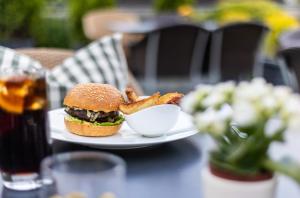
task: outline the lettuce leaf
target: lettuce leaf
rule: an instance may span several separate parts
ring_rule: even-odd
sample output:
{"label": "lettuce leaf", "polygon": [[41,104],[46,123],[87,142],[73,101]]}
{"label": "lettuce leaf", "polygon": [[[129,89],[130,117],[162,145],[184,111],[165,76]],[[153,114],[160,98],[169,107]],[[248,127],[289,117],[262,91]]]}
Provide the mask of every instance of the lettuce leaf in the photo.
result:
{"label": "lettuce leaf", "polygon": [[91,124],[97,126],[113,126],[121,124],[125,119],[122,115],[119,115],[115,121],[116,122],[104,122],[98,123],[100,122],[95,122],[93,123],[82,120],[79,119],[69,115],[67,115],[66,118],[67,120],[80,123],[83,124]]}

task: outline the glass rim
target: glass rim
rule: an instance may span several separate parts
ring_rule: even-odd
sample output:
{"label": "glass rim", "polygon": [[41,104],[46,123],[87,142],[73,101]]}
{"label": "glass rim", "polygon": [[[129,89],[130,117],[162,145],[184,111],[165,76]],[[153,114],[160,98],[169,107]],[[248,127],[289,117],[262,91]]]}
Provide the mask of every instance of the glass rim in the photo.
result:
{"label": "glass rim", "polygon": [[109,153],[105,152],[89,151],[73,151],[69,152],[66,152],[62,153],[54,154],[43,159],[41,163],[41,169],[42,173],[45,171],[49,172],[47,171],[53,172],[53,168],[50,166],[56,163],[60,163],[73,159],[73,160],[88,159],[93,158],[107,161],[113,163],[113,166],[105,170],[94,171],[92,174],[94,174],[100,172],[102,173],[114,170],[122,169],[126,170],[126,164],[124,160],[120,157],[116,155]]}
{"label": "glass rim", "polygon": [[[17,67],[4,67],[0,68],[0,78],[4,78],[14,76],[30,76],[34,78],[38,78],[46,76],[47,71],[45,68],[41,67],[40,68],[34,67],[27,68]],[[16,72],[23,72],[21,73],[14,73]]]}

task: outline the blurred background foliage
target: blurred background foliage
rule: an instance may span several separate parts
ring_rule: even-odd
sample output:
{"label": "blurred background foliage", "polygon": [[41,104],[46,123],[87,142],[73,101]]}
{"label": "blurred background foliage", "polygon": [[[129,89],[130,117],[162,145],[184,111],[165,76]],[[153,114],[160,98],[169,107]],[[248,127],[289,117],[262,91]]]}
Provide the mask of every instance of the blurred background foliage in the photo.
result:
{"label": "blurred background foliage", "polygon": [[12,40],[18,40],[19,43],[21,39],[29,39],[33,40],[33,45],[47,47],[74,48],[78,47],[87,43],[89,41],[84,37],[82,29],[81,19],[84,14],[89,11],[95,9],[110,8],[116,5],[116,0],[0,0],[0,44]]}
{"label": "blurred background foliage", "polygon": [[41,12],[44,6],[44,0],[0,0],[0,9],[1,7],[0,16],[0,40],[5,40],[10,39],[14,37],[29,37],[32,32],[32,28],[36,22],[38,22],[41,18]]}
{"label": "blurred background foliage", "polygon": [[[89,42],[84,36],[81,22],[82,16],[90,10],[111,8],[116,6],[118,0],[0,0],[0,45],[8,41],[12,41],[26,39],[32,40],[32,45],[37,46],[68,48],[77,48],[84,45]],[[266,24],[271,30],[266,39],[265,50],[269,56],[273,55],[276,50],[278,37],[284,32],[293,28],[299,27],[299,21],[294,17],[290,15],[278,4],[270,0],[232,0],[220,1],[211,7],[195,7],[197,0],[153,0],[153,6],[155,11],[160,13],[177,11],[181,16],[187,16],[192,20],[196,22],[202,22],[213,21],[221,25],[227,23],[243,21],[256,21]]]}
{"label": "blurred background foliage", "polygon": [[200,11],[195,11],[189,15],[194,20],[201,22],[208,21],[212,21],[222,25],[229,23],[250,21],[259,22],[267,25],[271,29],[267,36],[264,47],[265,51],[268,56],[273,56],[277,49],[278,45],[278,39],[282,33],[291,29],[298,28],[300,24],[297,18],[288,14],[280,5],[272,1],[262,0],[246,0],[242,1],[238,0],[232,0],[228,1],[223,1],[219,3],[214,7],[212,9],[199,12]]}
{"label": "blurred background foliage", "polygon": [[173,12],[177,10],[180,6],[193,6],[191,5],[195,4],[195,0],[155,0],[154,3],[154,9],[158,12]]}
{"label": "blurred background foliage", "polygon": [[72,42],[70,30],[68,27],[68,21],[64,18],[43,17],[42,22],[36,25],[32,35],[35,41],[35,46],[40,47],[48,47],[67,48],[72,48]]}
{"label": "blurred background foliage", "polygon": [[[111,8],[117,5],[115,0],[69,0],[69,21],[71,25],[71,29],[73,40],[80,43],[84,43],[88,42],[84,35],[82,28],[82,18],[86,12],[96,9],[105,8]],[[79,43],[75,43],[76,45]]]}
{"label": "blurred background foliage", "polygon": [[32,36],[35,41],[35,46],[40,47],[51,47],[68,48],[72,47],[71,44],[71,37],[70,24],[68,18],[67,12],[68,0],[45,0],[43,10],[41,14],[40,21],[36,23],[34,27],[32,32]]}

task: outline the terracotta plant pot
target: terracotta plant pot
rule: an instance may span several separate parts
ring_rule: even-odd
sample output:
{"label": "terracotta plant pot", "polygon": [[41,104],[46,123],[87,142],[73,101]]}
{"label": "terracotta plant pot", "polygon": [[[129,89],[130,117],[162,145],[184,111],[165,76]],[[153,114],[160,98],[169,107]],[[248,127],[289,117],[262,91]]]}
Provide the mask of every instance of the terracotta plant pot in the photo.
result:
{"label": "terracotta plant pot", "polygon": [[255,177],[247,178],[236,177],[228,174],[224,174],[224,172],[219,172],[212,168],[204,168],[202,171],[202,180],[203,198],[263,198],[274,198],[275,194],[276,184],[276,177],[271,174],[263,174],[260,176]]}

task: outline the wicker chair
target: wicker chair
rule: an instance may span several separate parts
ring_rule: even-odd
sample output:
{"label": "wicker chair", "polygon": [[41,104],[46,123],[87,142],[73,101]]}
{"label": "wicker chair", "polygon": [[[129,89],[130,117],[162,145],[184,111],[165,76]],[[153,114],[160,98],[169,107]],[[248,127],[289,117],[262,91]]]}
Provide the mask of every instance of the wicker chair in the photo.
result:
{"label": "wicker chair", "polygon": [[[71,57],[74,53],[73,51],[69,50],[58,49],[52,48],[19,48],[21,49],[17,49],[18,53],[24,54],[34,59],[39,61],[42,65],[48,69],[51,69],[57,65],[61,64],[66,58]],[[132,87],[139,95],[143,95],[143,92],[141,88],[136,80],[131,73],[130,71],[128,74],[129,78],[129,82],[128,87]]]}

